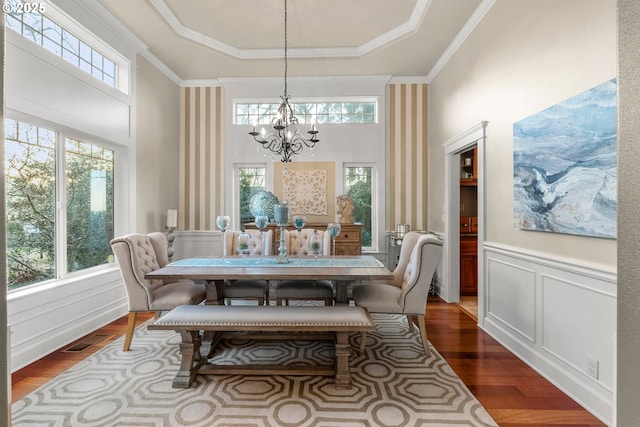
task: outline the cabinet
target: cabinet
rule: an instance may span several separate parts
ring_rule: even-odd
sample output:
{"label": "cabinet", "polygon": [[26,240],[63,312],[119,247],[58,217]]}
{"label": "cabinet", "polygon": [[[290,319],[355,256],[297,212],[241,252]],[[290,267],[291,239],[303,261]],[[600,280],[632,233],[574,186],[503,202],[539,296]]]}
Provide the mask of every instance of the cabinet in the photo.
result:
{"label": "cabinet", "polygon": [[471,233],[477,233],[478,229],[478,220],[477,216],[460,216],[460,234]]}
{"label": "cabinet", "polygon": [[460,177],[460,186],[477,186],[477,147],[473,149],[463,153],[460,156],[461,163],[460,168],[461,168]]}
{"label": "cabinet", "polygon": [[[335,244],[336,255],[362,255],[362,223],[345,224],[341,223],[341,233],[337,236]],[[264,230],[273,230],[273,242],[272,253],[277,255],[280,237],[280,228],[275,224],[269,224]],[[327,223],[307,223],[304,228],[307,229],[314,229],[326,231]],[[257,229],[254,223],[247,223],[244,228],[253,229]],[[288,230],[295,230],[295,228],[291,223],[285,227]]]}
{"label": "cabinet", "polygon": [[461,234],[460,239],[460,295],[477,295],[477,235],[467,235]]}

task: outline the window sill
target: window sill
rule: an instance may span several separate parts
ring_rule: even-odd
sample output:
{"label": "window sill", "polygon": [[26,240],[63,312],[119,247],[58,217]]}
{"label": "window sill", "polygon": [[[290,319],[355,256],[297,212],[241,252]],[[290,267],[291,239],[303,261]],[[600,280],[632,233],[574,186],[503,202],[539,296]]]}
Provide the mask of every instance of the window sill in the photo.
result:
{"label": "window sill", "polygon": [[30,297],[39,293],[48,291],[59,287],[63,287],[68,285],[91,280],[108,274],[119,273],[119,269],[117,263],[110,263],[89,270],[68,275],[67,277],[59,279],[54,279],[39,283],[25,286],[25,287],[9,290],[7,294],[7,301],[10,302]]}

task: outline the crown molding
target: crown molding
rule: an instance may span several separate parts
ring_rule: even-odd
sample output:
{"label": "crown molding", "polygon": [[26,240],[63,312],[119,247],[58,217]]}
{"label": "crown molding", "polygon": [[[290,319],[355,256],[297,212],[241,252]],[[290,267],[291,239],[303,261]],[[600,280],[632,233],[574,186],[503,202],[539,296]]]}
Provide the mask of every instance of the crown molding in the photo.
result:
{"label": "crown molding", "polygon": [[[390,43],[415,31],[419,26],[433,0],[417,0],[416,4],[408,21],[377,37],[359,46],[339,48],[287,48],[287,56],[294,58],[325,58],[348,57],[359,57]],[[163,0],[150,0],[151,4],[174,31],[178,35],[192,41],[238,59],[270,59],[282,57],[282,49],[241,49],[188,28],[180,22]]]}
{"label": "crown molding", "polygon": [[121,22],[116,18],[103,6],[96,0],[86,0],[79,2],[83,8],[92,14],[102,22],[106,23],[116,33],[138,54],[142,56],[153,65],[168,78],[178,85],[183,81],[178,75],[156,56],[151,52],[146,44],[134,34]]}
{"label": "crown molding", "polygon": [[469,35],[481,21],[486,14],[494,4],[496,0],[483,0],[448,47],[427,75],[427,82],[430,83],[444,67],[463,43]]}
{"label": "crown molding", "polygon": [[425,84],[429,82],[425,76],[394,76],[387,82],[390,84]]}
{"label": "crown molding", "polygon": [[[388,75],[376,75],[372,76],[323,76],[317,77],[313,76],[307,77],[288,77],[287,81],[292,84],[298,84],[308,86],[322,86],[327,84],[338,85],[342,84],[347,85],[362,84],[385,85],[391,80],[392,76]],[[260,86],[277,84],[281,84],[283,80],[281,77],[262,77],[258,78],[246,77],[221,77],[221,78],[209,81],[215,85],[221,85],[226,87],[243,86]],[[190,83],[195,81],[185,81],[185,83]]]}

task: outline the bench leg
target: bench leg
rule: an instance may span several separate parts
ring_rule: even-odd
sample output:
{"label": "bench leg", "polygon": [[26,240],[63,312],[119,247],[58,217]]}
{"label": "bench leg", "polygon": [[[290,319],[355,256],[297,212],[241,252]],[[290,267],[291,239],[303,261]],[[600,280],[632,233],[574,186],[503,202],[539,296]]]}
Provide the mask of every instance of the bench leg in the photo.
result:
{"label": "bench leg", "polygon": [[349,333],[345,331],[336,332],[335,351],[336,362],[335,387],[339,389],[347,389],[351,387],[352,383],[350,373],[349,358],[350,354]]}
{"label": "bench leg", "polygon": [[366,342],[367,333],[368,332],[365,331],[361,332],[361,341],[359,349],[359,353],[362,354],[365,352]]}
{"label": "bench leg", "polygon": [[174,388],[189,388],[195,378],[198,369],[203,359],[200,355],[200,347],[201,341],[199,331],[181,331],[182,341],[180,345],[181,361],[180,367],[173,381],[172,386]]}

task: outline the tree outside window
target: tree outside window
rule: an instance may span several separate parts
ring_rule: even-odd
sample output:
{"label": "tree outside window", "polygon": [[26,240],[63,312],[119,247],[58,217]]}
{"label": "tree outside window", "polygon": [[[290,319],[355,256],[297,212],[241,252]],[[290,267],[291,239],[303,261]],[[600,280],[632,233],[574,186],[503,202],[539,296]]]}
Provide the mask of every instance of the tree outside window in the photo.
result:
{"label": "tree outside window", "polygon": [[[59,144],[59,136],[56,132],[28,123],[7,119],[5,123],[6,134],[7,242],[8,288],[13,289],[63,276],[67,273],[81,270],[110,262],[112,258],[109,242],[113,237],[113,189],[114,151],[93,144],[66,138],[64,145]],[[63,219],[56,207],[66,199],[66,208]],[[57,164],[57,151],[64,149],[64,164]],[[66,227],[56,227],[62,220],[66,220]],[[64,185],[60,189],[57,183],[63,181]],[[66,271],[57,271],[57,267],[64,269],[66,265]],[[57,259],[65,254],[67,259]],[[64,193],[58,195],[57,188]]]}
{"label": "tree outside window", "polygon": [[56,145],[54,132],[43,128],[12,120],[5,120],[6,180],[7,243],[8,286],[10,289],[54,278],[56,274],[55,267],[55,206],[56,180],[55,171]]}
{"label": "tree outside window", "polygon": [[369,166],[347,166],[345,169],[345,184],[346,194],[350,196],[354,203],[354,220],[363,224],[362,240],[362,246],[366,248],[372,247],[372,218],[373,206],[372,202],[373,184],[373,167]]}
{"label": "tree outside window", "polygon": [[254,217],[250,210],[250,201],[252,196],[257,192],[265,189],[265,167],[238,167],[239,179],[239,189],[240,211],[240,222],[241,226],[254,221]]}

